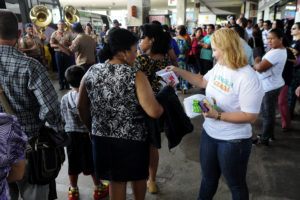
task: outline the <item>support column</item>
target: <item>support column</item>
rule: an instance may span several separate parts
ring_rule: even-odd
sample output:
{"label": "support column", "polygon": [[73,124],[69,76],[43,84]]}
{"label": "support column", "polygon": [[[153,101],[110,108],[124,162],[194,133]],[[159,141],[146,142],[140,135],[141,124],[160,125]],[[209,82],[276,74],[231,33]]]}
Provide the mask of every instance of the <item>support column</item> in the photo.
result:
{"label": "support column", "polygon": [[296,22],[300,22],[300,0],[297,0],[296,10],[295,21]]}
{"label": "support column", "polygon": [[264,21],[268,20],[272,20],[270,18],[270,11],[269,7],[266,7],[264,11]]}
{"label": "support column", "polygon": [[250,16],[250,1],[246,1],[245,12],[245,17],[247,20]]}
{"label": "support column", "polygon": [[263,19],[263,15],[262,11],[258,11],[257,18],[257,22],[256,22],[257,24],[259,20],[262,19]]}
{"label": "support column", "polygon": [[194,7],[194,18],[196,26],[198,25],[198,21],[200,10],[200,0],[195,0]]}
{"label": "support column", "polygon": [[[150,6],[151,8],[150,0],[128,0],[127,3],[127,8],[128,14],[127,18],[128,20],[127,25],[130,26],[139,26],[145,23],[149,22],[149,16]],[[132,16],[132,6],[135,6],[135,13],[136,17]]]}
{"label": "support column", "polygon": [[176,23],[177,27],[179,25],[185,25],[186,19],[186,9],[187,1],[185,0],[177,0],[176,11],[177,9],[176,18]]}

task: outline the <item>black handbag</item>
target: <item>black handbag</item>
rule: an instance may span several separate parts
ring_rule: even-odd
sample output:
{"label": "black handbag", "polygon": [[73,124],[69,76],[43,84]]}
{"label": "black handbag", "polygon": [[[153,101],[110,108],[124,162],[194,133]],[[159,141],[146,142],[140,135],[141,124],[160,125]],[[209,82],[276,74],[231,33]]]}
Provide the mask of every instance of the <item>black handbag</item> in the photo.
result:
{"label": "black handbag", "polygon": [[[50,127],[44,126],[39,130],[39,134],[40,133],[38,137],[32,139],[28,142],[26,154],[27,159],[28,163],[29,173],[29,183],[34,184],[38,184],[43,185],[48,184],[52,181],[57,177],[62,165],[65,160],[64,148],[62,147],[69,145],[72,139],[64,132],[58,133]],[[14,114],[12,109],[1,85],[0,86],[0,101],[6,112],[10,114]]]}
{"label": "black handbag", "polygon": [[55,145],[55,141],[51,140],[53,135],[58,135],[54,130],[48,127],[43,126],[40,131],[40,135],[36,138],[32,139],[29,143],[29,147],[27,151],[27,156],[29,171],[29,183],[33,184],[37,184],[41,185],[48,184],[58,176],[60,170],[62,165],[65,160],[64,147]]}

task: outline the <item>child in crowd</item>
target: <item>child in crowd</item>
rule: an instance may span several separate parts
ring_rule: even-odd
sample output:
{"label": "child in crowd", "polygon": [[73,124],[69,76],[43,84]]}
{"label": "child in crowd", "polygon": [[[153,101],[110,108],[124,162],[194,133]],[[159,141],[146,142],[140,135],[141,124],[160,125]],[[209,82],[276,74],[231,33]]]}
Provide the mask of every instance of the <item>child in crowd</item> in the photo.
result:
{"label": "child in crowd", "polygon": [[103,197],[108,194],[109,189],[107,184],[100,181],[95,178],[94,173],[93,160],[92,149],[92,145],[87,128],[85,126],[80,120],[77,108],[76,108],[79,91],[79,87],[81,80],[85,73],[84,69],[81,67],[75,65],[68,68],[65,73],[65,77],[67,81],[73,89],[62,97],[61,104],[61,112],[64,123],[64,129],[70,136],[72,140],[71,144],[67,148],[68,159],[69,165],[68,170],[70,185],[68,193],[69,197],[69,200],[79,200],[79,192],[77,184],[78,180],[78,176],[81,172],[85,175],[91,175],[95,185],[94,194],[94,199],[99,199]]}

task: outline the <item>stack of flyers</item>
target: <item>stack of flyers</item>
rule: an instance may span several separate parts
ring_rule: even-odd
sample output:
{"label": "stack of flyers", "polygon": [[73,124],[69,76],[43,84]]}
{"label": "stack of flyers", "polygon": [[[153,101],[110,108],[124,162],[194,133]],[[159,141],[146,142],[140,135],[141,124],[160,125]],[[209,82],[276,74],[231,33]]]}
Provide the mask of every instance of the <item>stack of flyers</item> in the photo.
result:
{"label": "stack of flyers", "polygon": [[208,112],[207,108],[202,106],[205,104],[203,103],[211,105],[214,109],[218,111],[218,108],[213,99],[204,95],[200,94],[196,94],[189,97],[185,98],[183,102],[186,113],[188,117],[193,118],[203,114],[201,113],[204,112]]}
{"label": "stack of flyers", "polygon": [[[173,71],[169,71],[168,73],[166,68],[164,69],[157,72],[156,71],[156,75],[162,77],[163,81],[167,84],[172,83],[170,82],[175,82],[173,83],[178,84],[179,82],[178,78],[177,77]],[[160,82],[163,86],[164,86],[162,82]]]}

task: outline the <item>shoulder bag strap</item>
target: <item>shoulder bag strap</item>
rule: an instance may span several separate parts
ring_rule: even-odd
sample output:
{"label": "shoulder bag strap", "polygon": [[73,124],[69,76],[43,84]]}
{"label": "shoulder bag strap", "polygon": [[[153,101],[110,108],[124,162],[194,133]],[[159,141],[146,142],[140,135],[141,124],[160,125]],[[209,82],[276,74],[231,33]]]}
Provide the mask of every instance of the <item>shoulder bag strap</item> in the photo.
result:
{"label": "shoulder bag strap", "polygon": [[10,105],[3,89],[1,85],[0,86],[0,101],[3,107],[6,112],[7,113],[13,115],[14,113],[12,110],[12,109]]}

